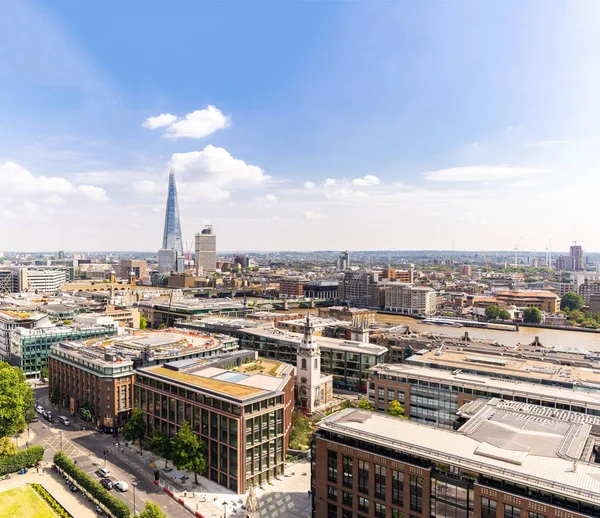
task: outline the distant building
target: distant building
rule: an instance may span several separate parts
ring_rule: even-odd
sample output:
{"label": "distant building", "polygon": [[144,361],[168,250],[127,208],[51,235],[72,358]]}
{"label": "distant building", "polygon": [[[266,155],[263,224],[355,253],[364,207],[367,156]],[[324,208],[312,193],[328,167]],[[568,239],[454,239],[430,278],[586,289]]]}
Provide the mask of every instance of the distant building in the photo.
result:
{"label": "distant building", "polygon": [[525,308],[534,307],[548,313],[555,313],[560,310],[560,299],[556,294],[549,291],[497,291],[494,295],[500,304],[504,306],[515,306],[518,308]]}
{"label": "distant building", "polygon": [[184,258],[182,254],[175,249],[162,249],[158,251],[158,270],[159,274],[162,274],[174,272],[182,273],[184,270]]}
{"label": "distant building", "polygon": [[363,324],[369,325],[375,323],[377,312],[378,311],[364,308],[353,308],[345,306],[332,306],[334,307],[323,308],[319,308],[318,313],[319,317],[329,318],[351,322],[353,326],[359,326]]}
{"label": "distant building", "polygon": [[578,245],[572,245],[570,249],[571,271],[583,271],[585,268],[584,255],[583,248]]}
{"label": "distant building", "polygon": [[600,292],[594,292],[589,295],[589,310],[593,312],[600,312]]}
{"label": "distant building", "polygon": [[167,201],[165,213],[165,220],[162,244],[162,250],[166,250],[171,249],[183,256],[183,248],[182,237],[179,213],[177,190],[174,171],[170,171],[169,176],[169,180]]}
{"label": "distant building", "polygon": [[40,327],[47,327],[51,325],[49,315],[39,312],[16,309],[14,310],[0,310],[0,360],[10,362],[11,352],[10,344],[11,342],[11,334],[16,328],[34,329]]}
{"label": "distant building", "polygon": [[202,273],[210,273],[216,271],[216,236],[211,225],[207,225],[201,232],[195,235],[195,256],[196,272],[199,276]]}
{"label": "distant building", "polygon": [[135,382],[135,399],[145,414],[146,436],[151,438],[158,430],[174,436],[186,421],[207,447],[207,478],[239,494],[243,494],[253,485],[262,486],[277,477],[283,476],[291,429],[294,400],[294,368],[290,365],[272,360],[256,359],[256,353],[249,351],[239,351],[203,360],[187,360],[137,370]]}
{"label": "distant building", "polygon": [[346,270],[350,268],[350,264],[349,253],[348,251],[343,251],[340,255],[338,261],[338,268],[341,270]]}
{"label": "distant building", "polygon": [[361,307],[381,307],[379,296],[380,287],[378,286],[379,276],[378,272],[369,272],[360,270],[353,272],[346,272],[339,286],[339,297],[341,302],[350,304]]}
{"label": "distant building", "polygon": [[388,268],[383,270],[382,278],[385,279],[395,280],[399,282],[406,283],[414,283],[414,269],[406,270],[400,270],[392,268]]}
{"label": "distant building", "polygon": [[472,266],[470,265],[461,265],[459,269],[459,271],[460,275],[470,277],[472,276]]}
{"label": "distant building", "polygon": [[338,281],[330,280],[319,280],[307,282],[304,286],[304,296],[308,298],[323,299],[327,299],[334,300],[338,298]]}
{"label": "distant building", "polygon": [[415,286],[408,284],[397,282],[391,282],[384,285],[385,299],[385,309],[388,311],[393,311],[404,314],[416,315],[420,314],[428,316],[436,313],[437,301],[437,295],[435,290],[431,288]]}
{"label": "distant building", "polygon": [[279,283],[280,287],[279,293],[281,298],[288,298],[292,297],[295,298],[304,296],[304,292],[305,286],[309,281],[306,279],[289,278],[287,279],[281,279]]}
{"label": "distant building", "polygon": [[136,279],[147,280],[149,276],[146,260],[121,260],[119,267],[119,274],[120,278],[124,279],[128,278],[129,274],[133,271]]}
{"label": "distant building", "polygon": [[571,270],[572,268],[571,266],[572,262],[570,257],[563,256],[559,256],[555,261],[555,269],[559,271]]}

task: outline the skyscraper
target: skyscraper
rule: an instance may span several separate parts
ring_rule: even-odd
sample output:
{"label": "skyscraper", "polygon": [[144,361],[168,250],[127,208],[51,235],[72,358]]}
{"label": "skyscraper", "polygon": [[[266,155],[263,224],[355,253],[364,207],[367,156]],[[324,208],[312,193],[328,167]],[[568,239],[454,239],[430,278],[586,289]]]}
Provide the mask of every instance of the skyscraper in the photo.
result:
{"label": "skyscraper", "polygon": [[175,178],[175,173],[171,170],[169,174],[169,183],[165,219],[163,238],[162,249],[174,249],[181,254],[183,254],[182,239],[178,204],[176,183]]}
{"label": "skyscraper", "polygon": [[211,225],[207,225],[202,231],[203,232],[195,234],[195,261],[197,274],[214,272],[216,268],[216,236]]}
{"label": "skyscraper", "polygon": [[583,250],[581,246],[575,244],[570,247],[570,251],[571,271],[582,271],[585,269],[584,260],[584,254]]}

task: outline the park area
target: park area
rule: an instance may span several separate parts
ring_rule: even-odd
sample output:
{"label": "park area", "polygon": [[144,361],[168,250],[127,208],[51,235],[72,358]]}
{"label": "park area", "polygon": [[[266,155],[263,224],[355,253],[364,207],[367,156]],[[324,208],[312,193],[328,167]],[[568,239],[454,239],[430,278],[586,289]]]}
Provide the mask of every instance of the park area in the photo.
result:
{"label": "park area", "polygon": [[0,492],[0,518],[56,518],[57,516],[40,496],[28,485],[23,486]]}

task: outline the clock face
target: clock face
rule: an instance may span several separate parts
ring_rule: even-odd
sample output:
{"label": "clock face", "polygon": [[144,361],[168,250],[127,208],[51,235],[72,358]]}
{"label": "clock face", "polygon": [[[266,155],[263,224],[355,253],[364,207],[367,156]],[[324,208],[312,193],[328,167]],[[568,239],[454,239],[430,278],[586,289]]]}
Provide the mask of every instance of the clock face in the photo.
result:
{"label": "clock face", "polygon": [[300,391],[300,396],[304,398],[308,396],[307,395],[308,392],[306,387],[300,387],[299,393]]}

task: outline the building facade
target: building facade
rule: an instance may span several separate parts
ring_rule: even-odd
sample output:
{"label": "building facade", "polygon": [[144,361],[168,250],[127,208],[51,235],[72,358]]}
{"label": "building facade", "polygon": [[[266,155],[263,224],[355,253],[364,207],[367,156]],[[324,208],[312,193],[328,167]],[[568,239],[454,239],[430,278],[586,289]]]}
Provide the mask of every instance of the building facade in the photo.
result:
{"label": "building facade", "polygon": [[[431,427],[381,414],[353,409],[347,409],[324,418],[313,436],[311,480],[314,518],[585,518],[600,516],[600,465],[584,461],[576,452],[590,436],[584,424],[574,424],[539,415],[530,420],[516,412],[497,412],[489,421],[489,413],[471,418],[458,432]],[[570,433],[579,434],[573,451],[560,447],[570,437]],[[503,430],[497,423],[501,420],[507,421]]]}
{"label": "building facade", "polygon": [[385,310],[392,311],[404,314],[419,315],[424,315],[429,316],[435,314],[437,306],[437,295],[434,289],[426,287],[420,287],[398,282],[392,282],[385,284],[384,288],[385,294]]}
{"label": "building facade", "polygon": [[295,298],[304,296],[304,292],[305,286],[308,281],[305,279],[281,279],[279,282],[280,289],[279,290],[280,297],[285,298]]}
{"label": "building facade", "polygon": [[548,313],[557,313],[560,309],[560,299],[555,293],[548,291],[499,291],[493,294],[501,306],[515,306],[519,308],[525,308],[534,307]]}
{"label": "building facade", "polygon": [[328,280],[319,280],[317,281],[311,281],[306,283],[304,287],[304,296],[308,298],[336,300],[338,297],[338,281]]}
{"label": "building facade", "polygon": [[167,200],[165,214],[165,220],[162,244],[162,250],[172,249],[183,256],[183,245],[180,221],[175,173],[171,170],[169,174],[169,179]]}
{"label": "building facade", "polygon": [[197,275],[211,273],[216,270],[216,248],[217,250],[216,236],[211,225],[207,225],[200,233],[195,234],[195,257],[196,271]]}
{"label": "building facade", "polygon": [[578,245],[570,246],[570,253],[569,258],[570,256],[571,270],[574,271],[583,271],[585,268],[584,255],[583,248]]}
{"label": "building facade", "polygon": [[137,370],[135,382],[135,397],[145,415],[148,437],[158,430],[173,436],[186,421],[207,446],[207,478],[237,493],[244,494],[251,485],[261,485],[283,474],[290,434],[294,399],[294,383],[293,366],[282,363],[256,359],[253,352],[240,351],[209,360],[190,360]]}
{"label": "building facade", "polygon": [[48,357],[48,375],[50,391],[58,390],[62,405],[68,407],[73,414],[80,413],[82,408],[89,409],[94,425],[111,433],[123,427],[129,419],[134,405],[133,396],[133,385],[134,377],[133,362],[116,354],[109,353],[105,347],[89,347],[85,344],[62,342],[51,347]]}
{"label": "building facade", "polygon": [[407,283],[409,284],[414,282],[414,273],[413,269],[407,270],[401,270],[393,268],[388,268],[383,270],[382,278],[384,279],[395,280],[401,283]]}

